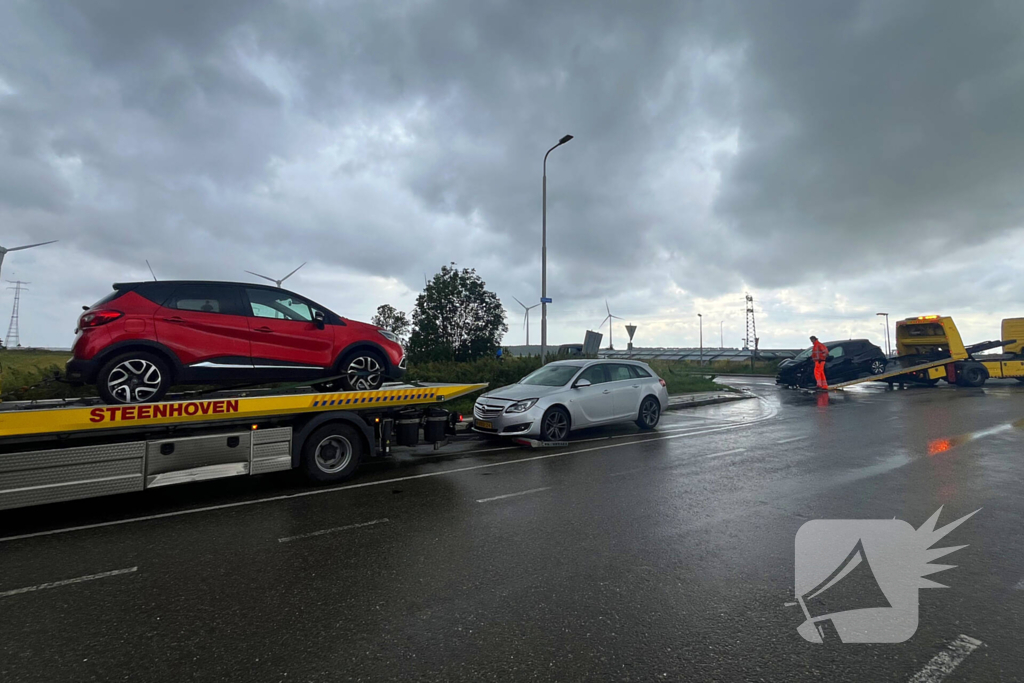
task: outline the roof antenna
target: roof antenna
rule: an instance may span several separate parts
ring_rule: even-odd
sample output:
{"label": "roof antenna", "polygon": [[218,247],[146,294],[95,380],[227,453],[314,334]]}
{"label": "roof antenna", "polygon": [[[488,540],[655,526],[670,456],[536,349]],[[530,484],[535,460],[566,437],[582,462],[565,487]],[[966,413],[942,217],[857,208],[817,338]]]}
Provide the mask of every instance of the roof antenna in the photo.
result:
{"label": "roof antenna", "polygon": [[153,278],[154,281],[158,281],[158,280],[148,260],[149,259],[145,260],[145,261]]}

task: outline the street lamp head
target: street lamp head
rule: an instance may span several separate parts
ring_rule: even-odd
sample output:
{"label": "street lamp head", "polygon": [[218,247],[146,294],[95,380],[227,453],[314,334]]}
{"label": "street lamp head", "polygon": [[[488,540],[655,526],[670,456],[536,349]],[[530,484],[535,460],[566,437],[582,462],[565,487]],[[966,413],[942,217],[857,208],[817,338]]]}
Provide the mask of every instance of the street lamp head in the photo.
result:
{"label": "street lamp head", "polygon": [[884,316],[889,314],[887,313],[876,313],[876,315],[880,316]]}
{"label": "street lamp head", "polygon": [[568,134],[564,136],[559,140],[559,145],[564,144],[573,139],[573,136]]}

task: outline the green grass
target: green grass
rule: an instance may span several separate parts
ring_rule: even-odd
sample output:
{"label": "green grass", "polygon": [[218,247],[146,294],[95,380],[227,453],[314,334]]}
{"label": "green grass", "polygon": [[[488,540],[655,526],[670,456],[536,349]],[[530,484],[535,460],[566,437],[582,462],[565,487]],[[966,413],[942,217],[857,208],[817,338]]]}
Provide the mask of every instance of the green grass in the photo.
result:
{"label": "green grass", "polygon": [[5,400],[19,400],[65,398],[95,395],[93,387],[83,387],[73,388],[66,384],[52,381],[56,373],[63,377],[64,366],[71,354],[66,351],[20,350],[2,349],[0,353],[0,368],[2,368],[2,385],[0,395]]}
{"label": "green grass", "polygon": [[[68,351],[0,350],[0,367],[2,371],[2,387],[0,391],[4,400],[51,399],[95,395],[94,387],[74,387],[52,380],[56,372],[63,376],[64,364],[70,355]],[[501,360],[489,358],[465,363],[446,362],[412,365],[407,375],[409,381],[459,383],[487,383],[489,390],[514,383],[540,366],[539,358],[519,358],[507,357]],[[712,371],[718,370],[716,366],[701,368],[696,364],[686,362],[653,360],[649,364],[666,382],[670,394],[675,394],[723,389],[722,385],[714,383]],[[471,414],[473,404],[480,391],[447,403],[448,409],[466,414]]]}

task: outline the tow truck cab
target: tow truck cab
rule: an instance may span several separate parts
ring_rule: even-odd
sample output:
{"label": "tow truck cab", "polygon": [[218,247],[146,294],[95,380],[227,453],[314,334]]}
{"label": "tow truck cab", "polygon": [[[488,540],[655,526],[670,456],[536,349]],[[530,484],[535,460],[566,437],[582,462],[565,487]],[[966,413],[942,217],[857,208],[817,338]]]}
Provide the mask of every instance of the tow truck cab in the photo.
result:
{"label": "tow truck cab", "polygon": [[[1024,383],[1024,318],[1003,319],[1000,340],[965,346],[952,317],[936,315],[924,315],[896,322],[896,344],[899,357],[924,361],[948,358],[950,363],[911,374],[913,378],[931,384],[943,378],[949,382],[969,386],[981,386],[988,378],[1016,378]],[[1004,351],[1000,354],[982,354],[1001,345]]]}

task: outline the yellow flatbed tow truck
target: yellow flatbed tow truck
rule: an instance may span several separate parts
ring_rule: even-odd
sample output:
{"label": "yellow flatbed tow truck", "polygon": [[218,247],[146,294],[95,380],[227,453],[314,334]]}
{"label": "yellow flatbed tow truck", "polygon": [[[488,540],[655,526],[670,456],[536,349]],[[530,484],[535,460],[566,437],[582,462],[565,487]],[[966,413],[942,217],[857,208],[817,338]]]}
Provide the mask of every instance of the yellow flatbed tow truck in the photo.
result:
{"label": "yellow flatbed tow truck", "polygon": [[[1011,318],[1002,320],[1001,339],[965,346],[952,317],[928,314],[896,322],[897,357],[889,361],[883,373],[831,385],[829,389],[840,389],[870,381],[885,381],[889,383],[935,385],[940,379],[952,384],[970,387],[980,387],[990,378],[1014,378],[1024,383],[1024,318]],[[983,353],[999,347],[1004,349],[1002,354],[989,354]]]}
{"label": "yellow flatbed tow truck", "polygon": [[301,468],[314,481],[329,482],[350,478],[364,459],[389,455],[392,445],[417,446],[422,426],[423,440],[436,446],[445,442],[459,417],[437,407],[440,403],[485,388],[487,384],[388,384],[377,390],[318,393],[307,389],[288,392],[219,392],[157,403],[106,405],[94,399],[0,403],[0,510],[140,490],[172,484]]}

